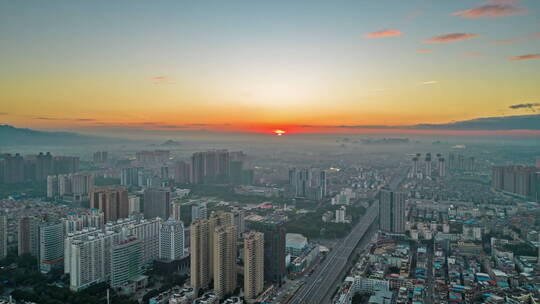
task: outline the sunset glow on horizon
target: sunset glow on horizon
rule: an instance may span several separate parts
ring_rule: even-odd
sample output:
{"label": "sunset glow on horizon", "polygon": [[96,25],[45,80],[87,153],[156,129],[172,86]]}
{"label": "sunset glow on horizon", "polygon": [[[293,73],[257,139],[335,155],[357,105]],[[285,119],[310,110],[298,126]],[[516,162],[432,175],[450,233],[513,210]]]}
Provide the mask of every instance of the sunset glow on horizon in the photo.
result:
{"label": "sunset glow on horizon", "polygon": [[339,4],[313,0],[307,7],[303,1],[246,1],[224,2],[194,1],[160,1],[156,3],[137,1],[120,1],[101,3],[78,1],[59,1],[54,3],[6,1],[0,5],[0,35],[2,42],[0,80],[0,123],[25,128],[78,131],[99,133],[103,130],[132,128],[167,131],[205,130],[223,132],[251,132],[277,135],[307,133],[373,133],[377,126],[395,128],[423,124],[440,124],[479,118],[537,114],[533,107],[511,107],[515,105],[540,103],[540,28],[538,21],[540,1],[514,1],[506,3],[503,10],[491,9],[498,0],[426,2],[422,0],[394,1],[344,1]]}

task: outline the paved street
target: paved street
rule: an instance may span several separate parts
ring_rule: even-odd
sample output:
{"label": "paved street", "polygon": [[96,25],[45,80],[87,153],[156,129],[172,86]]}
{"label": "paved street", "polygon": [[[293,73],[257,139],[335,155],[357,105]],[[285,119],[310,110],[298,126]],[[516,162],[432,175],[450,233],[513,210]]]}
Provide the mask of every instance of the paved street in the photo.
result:
{"label": "paved street", "polygon": [[320,265],[306,281],[306,282],[292,298],[288,303],[297,304],[309,303],[317,304],[322,302],[332,290],[331,289],[342,273],[351,255],[358,244],[378,216],[378,202],[375,202],[368,210],[361,220],[347,237],[339,242]]}
{"label": "paved street", "polygon": [[[349,269],[345,269],[353,252],[378,217],[378,202],[374,202],[367,211],[360,221],[346,238],[338,242],[325,259],[314,271],[312,275],[307,279],[305,283],[291,299],[288,303],[295,304],[303,304],[307,303],[312,304],[325,303],[326,299],[330,298],[338,280],[341,280],[343,275]],[[396,189],[405,178],[409,168],[400,168],[398,174],[393,178],[389,184],[390,189]]]}

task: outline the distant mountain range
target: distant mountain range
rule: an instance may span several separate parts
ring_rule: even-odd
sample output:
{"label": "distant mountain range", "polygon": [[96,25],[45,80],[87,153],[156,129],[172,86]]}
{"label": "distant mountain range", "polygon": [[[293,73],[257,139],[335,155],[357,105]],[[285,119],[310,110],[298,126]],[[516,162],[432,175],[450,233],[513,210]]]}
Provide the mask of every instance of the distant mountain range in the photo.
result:
{"label": "distant mountain range", "polygon": [[420,129],[425,130],[497,130],[540,130],[540,114],[536,114],[534,115],[525,115],[513,116],[493,117],[479,118],[475,119],[441,124],[422,124],[403,126],[381,125],[340,125],[335,127],[339,128],[352,129],[412,129],[416,130]]}
{"label": "distant mountain range", "polygon": [[459,130],[540,130],[540,114],[533,115],[508,116],[502,117],[490,117],[442,124],[420,124],[410,127],[416,129],[424,129]]}
{"label": "distant mountain range", "polygon": [[33,129],[18,128],[8,125],[0,125],[0,145],[62,145],[85,144],[91,144],[111,142],[113,139],[105,137],[93,136],[67,132],[51,132],[32,130]]}

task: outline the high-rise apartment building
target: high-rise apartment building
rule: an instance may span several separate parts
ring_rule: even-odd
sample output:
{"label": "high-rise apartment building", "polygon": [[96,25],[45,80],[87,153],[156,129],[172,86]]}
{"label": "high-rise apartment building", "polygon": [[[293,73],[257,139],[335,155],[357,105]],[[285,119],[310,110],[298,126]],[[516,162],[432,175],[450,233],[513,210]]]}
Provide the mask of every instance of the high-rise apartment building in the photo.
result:
{"label": "high-rise apartment building", "polygon": [[129,195],[128,198],[128,202],[129,206],[128,208],[128,212],[130,215],[135,213],[139,213],[141,211],[140,202],[140,197],[136,195]]}
{"label": "high-rise apartment building", "polygon": [[0,260],[4,259],[7,255],[8,251],[8,228],[7,219],[6,215],[0,215]]}
{"label": "high-rise apartment building", "polygon": [[140,182],[139,175],[142,171],[142,168],[136,167],[128,167],[126,168],[122,168],[120,177],[122,186],[131,187],[137,187],[142,186],[142,183]]}
{"label": "high-rise apartment building", "polygon": [[130,224],[127,228],[130,234],[134,236],[142,242],[142,262],[144,267],[151,267],[153,262],[158,259],[159,255],[159,249],[160,229],[163,221],[159,218],[154,218],[152,219],[144,219],[137,222],[133,224]]}
{"label": "high-rise apartment building", "polygon": [[264,221],[249,224],[251,229],[264,233],[264,277],[265,281],[274,283],[281,287],[283,280],[286,275],[286,267],[285,263],[286,249],[286,230],[283,225],[283,223],[268,219]]}
{"label": "high-rise apartment building", "polygon": [[226,225],[222,225],[215,228],[213,240],[214,244],[213,248],[214,286],[214,291],[218,297],[221,299],[228,295],[233,293],[236,288],[236,277],[237,273],[236,268],[237,246],[237,234],[236,227],[230,224]]}
{"label": "high-rise apartment building", "polygon": [[111,261],[111,276],[110,283],[111,287],[119,287],[126,283],[134,280],[141,275],[142,275],[144,270],[142,266],[142,242],[135,237],[128,237],[117,245],[113,247]]}
{"label": "high-rise apartment building", "polygon": [[540,187],[538,177],[540,170],[534,167],[514,166],[494,166],[492,169],[492,188],[503,191],[525,198],[537,201],[539,196],[538,191]]}
{"label": "high-rise apartment building", "polygon": [[66,263],[69,263],[69,267],[65,267],[70,275],[70,289],[74,291],[78,291],[96,283],[105,282],[109,280],[111,273],[112,251],[113,247],[118,243],[121,234],[110,232],[106,233],[98,232],[85,234],[76,238],[69,242],[66,242],[66,246],[70,246],[69,250],[66,250]]}
{"label": "high-rise apartment building", "polygon": [[295,168],[289,169],[289,190],[292,196],[297,197],[319,200],[326,196],[327,179],[325,170],[314,168],[305,168],[301,169]]}
{"label": "high-rise apartment building", "polygon": [[53,158],[50,152],[42,153],[41,151],[36,157],[36,174],[36,180],[39,181],[45,181],[47,178],[47,176],[54,174],[54,163]]}
{"label": "high-rise apartment building", "polygon": [[192,222],[190,229],[190,282],[196,293],[201,289],[207,287],[210,282],[210,274],[209,267],[210,269],[209,256],[209,221],[206,219],[199,219]]}
{"label": "high-rise apartment building", "polygon": [[82,230],[86,228],[92,228],[101,229],[104,227],[105,217],[104,213],[100,210],[96,209],[90,209],[90,212],[88,213],[81,214],[73,212],[68,213],[66,217],[61,220],[64,226],[64,233],[67,234],[73,232]]}
{"label": "high-rise apartment building", "polygon": [[222,226],[230,226],[234,224],[233,217],[232,213],[226,212],[215,212],[210,215],[209,220],[209,262],[210,264],[209,275],[211,279],[214,279],[214,272],[215,268],[213,264],[214,262],[214,247],[215,243],[214,241],[215,233],[216,229]]}
{"label": "high-rise apartment building", "polygon": [[207,219],[208,217],[208,212],[206,203],[200,203],[202,204],[192,206],[192,221],[194,221],[198,219]]}
{"label": "high-rise apartment building", "polygon": [[61,267],[63,266],[64,256],[64,230],[61,222],[45,222],[40,225],[39,230],[39,266],[41,273],[47,273],[54,268]]}
{"label": "high-rise apartment building", "polygon": [[41,221],[39,218],[35,217],[26,216],[20,218],[18,224],[18,255],[29,254],[37,258],[39,255],[39,228]]}
{"label": "high-rise apartment building", "polygon": [[[94,283],[101,282],[112,282],[113,249],[124,244],[128,240],[137,240],[137,262],[133,264],[137,272],[142,271],[154,261],[159,258],[160,234],[161,220],[157,218],[152,220],[145,220],[138,216],[130,216],[132,217],[108,223],[102,228],[89,227],[69,233],[65,239],[64,253],[65,259],[64,272],[70,275],[70,287],[74,290],[83,289]],[[132,269],[124,273],[117,269],[117,280],[123,279],[132,280],[133,276],[129,273]],[[122,263],[117,260],[115,263]]]}
{"label": "high-rise apartment building", "polygon": [[160,231],[159,244],[159,258],[166,261],[179,260],[184,257],[184,227],[182,222],[171,218],[162,224]]}
{"label": "high-rise apartment building", "polygon": [[244,238],[244,295],[245,299],[248,304],[254,303],[256,298],[258,297],[263,290],[264,284],[264,234],[259,232],[248,232]]}
{"label": "high-rise apartment building", "polygon": [[15,183],[20,183],[25,181],[25,163],[23,157],[18,153],[13,155],[8,153],[6,154],[0,155],[0,182],[8,184]]}
{"label": "high-rise apartment building", "polygon": [[389,190],[390,189],[381,189],[380,193],[379,214],[380,227],[381,231],[388,233],[395,234],[401,234],[405,233],[405,194],[401,192]]}
{"label": "high-rise apartment building", "polygon": [[108,160],[108,152],[106,151],[96,151],[98,152],[94,152],[93,157],[93,162],[98,164],[100,163],[102,164],[107,162]]}
{"label": "high-rise apartment building", "polygon": [[197,152],[192,155],[192,179],[193,183],[211,183],[228,182],[230,174],[230,161],[229,152],[226,150],[211,150],[204,152]]}
{"label": "high-rise apartment building", "polygon": [[439,158],[438,159],[438,167],[439,177],[445,177],[446,175],[446,168],[445,159],[441,157]]}
{"label": "high-rise apartment building", "polygon": [[431,177],[432,169],[432,164],[431,153],[426,153],[425,162],[425,176],[427,177]]}
{"label": "high-rise apartment building", "polygon": [[149,188],[144,191],[144,216],[149,219],[152,218],[159,217],[165,220],[169,219],[170,213],[170,191],[166,189],[154,188]]}
{"label": "high-rise apartment building", "polygon": [[49,198],[53,198],[59,195],[59,191],[58,176],[54,175],[49,175],[47,178],[47,197]]}
{"label": "high-rise apartment building", "polygon": [[117,187],[96,187],[91,191],[90,196],[90,207],[98,209],[104,212],[105,222],[114,221],[120,218],[126,218],[129,214],[129,210],[128,193],[125,188]]}
{"label": "high-rise apartment building", "polygon": [[233,221],[235,226],[236,226],[238,238],[241,238],[242,234],[246,231],[245,224],[245,214],[243,210],[237,210],[233,212]]}
{"label": "high-rise apartment building", "polygon": [[179,162],[175,163],[174,168],[174,179],[175,183],[183,184],[187,184],[192,183],[192,167],[190,163],[181,161],[183,162]]}
{"label": "high-rise apartment building", "polygon": [[180,202],[175,200],[171,202],[171,214],[170,218],[171,218],[176,221],[181,221],[181,210],[182,206]]}

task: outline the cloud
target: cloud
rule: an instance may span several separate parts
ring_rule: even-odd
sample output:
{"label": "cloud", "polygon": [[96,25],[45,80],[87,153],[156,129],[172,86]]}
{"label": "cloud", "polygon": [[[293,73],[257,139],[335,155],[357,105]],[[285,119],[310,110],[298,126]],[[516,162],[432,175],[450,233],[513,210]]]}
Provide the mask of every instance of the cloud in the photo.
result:
{"label": "cloud", "polygon": [[363,37],[366,38],[378,38],[395,37],[400,36],[404,33],[398,30],[379,30],[381,31],[372,32],[364,35]]}
{"label": "cloud", "polygon": [[435,36],[429,39],[428,39],[421,42],[425,44],[442,43],[447,43],[460,41],[474,39],[480,37],[480,35],[478,34],[466,33],[450,33],[448,34],[447,34]]}
{"label": "cloud", "polygon": [[517,104],[511,105],[508,107],[513,110],[523,109],[527,109],[533,111],[531,112],[536,112],[535,109],[535,108],[540,107],[540,103],[525,103],[521,104]]}
{"label": "cloud", "polygon": [[456,16],[463,18],[473,19],[482,18],[499,18],[509,16],[524,14],[528,12],[527,9],[514,5],[519,1],[503,0],[491,0],[493,1],[488,1],[481,5],[475,8],[459,11],[451,13],[451,15]]}
{"label": "cloud", "polygon": [[525,41],[524,39],[508,39],[506,40],[497,40],[490,43],[490,45],[501,45],[506,44],[519,43]]}
{"label": "cloud", "polygon": [[45,117],[35,117],[32,119],[37,120],[48,120],[52,121],[61,120],[66,120],[64,119],[59,118]]}
{"label": "cloud", "polygon": [[189,128],[188,126],[182,125],[158,125],[155,127],[166,129],[184,129]]}
{"label": "cloud", "polygon": [[35,120],[56,121],[72,121],[85,122],[96,121],[96,119],[90,118],[67,118],[51,117],[40,116],[36,117],[31,118]]}
{"label": "cloud", "polygon": [[430,85],[439,83],[439,82],[435,80],[430,80],[432,81],[426,81],[422,82],[422,85]]}
{"label": "cloud", "polygon": [[540,32],[536,32],[531,34],[530,34],[523,38],[517,39],[497,40],[490,43],[492,45],[501,45],[505,44],[518,43],[526,41],[529,39],[533,39],[540,38]]}
{"label": "cloud", "polygon": [[483,57],[486,55],[482,52],[478,51],[466,51],[461,53],[461,56],[465,58],[478,58]]}
{"label": "cloud", "polygon": [[152,77],[153,83],[155,85],[173,85],[177,83],[173,81],[172,77],[164,75],[159,75],[161,76],[156,76]]}
{"label": "cloud", "polygon": [[417,53],[430,53],[434,52],[430,49],[423,48],[421,49],[416,50]]}
{"label": "cloud", "polygon": [[510,57],[509,56],[508,61],[519,61],[523,60],[536,59],[540,58],[540,54],[527,54],[523,55]]}
{"label": "cloud", "polygon": [[411,12],[406,16],[406,19],[410,20],[415,18],[420,15],[423,14],[423,10],[415,10]]}
{"label": "cloud", "polygon": [[3,115],[7,115],[10,113],[4,112],[0,112],[0,116]]}

